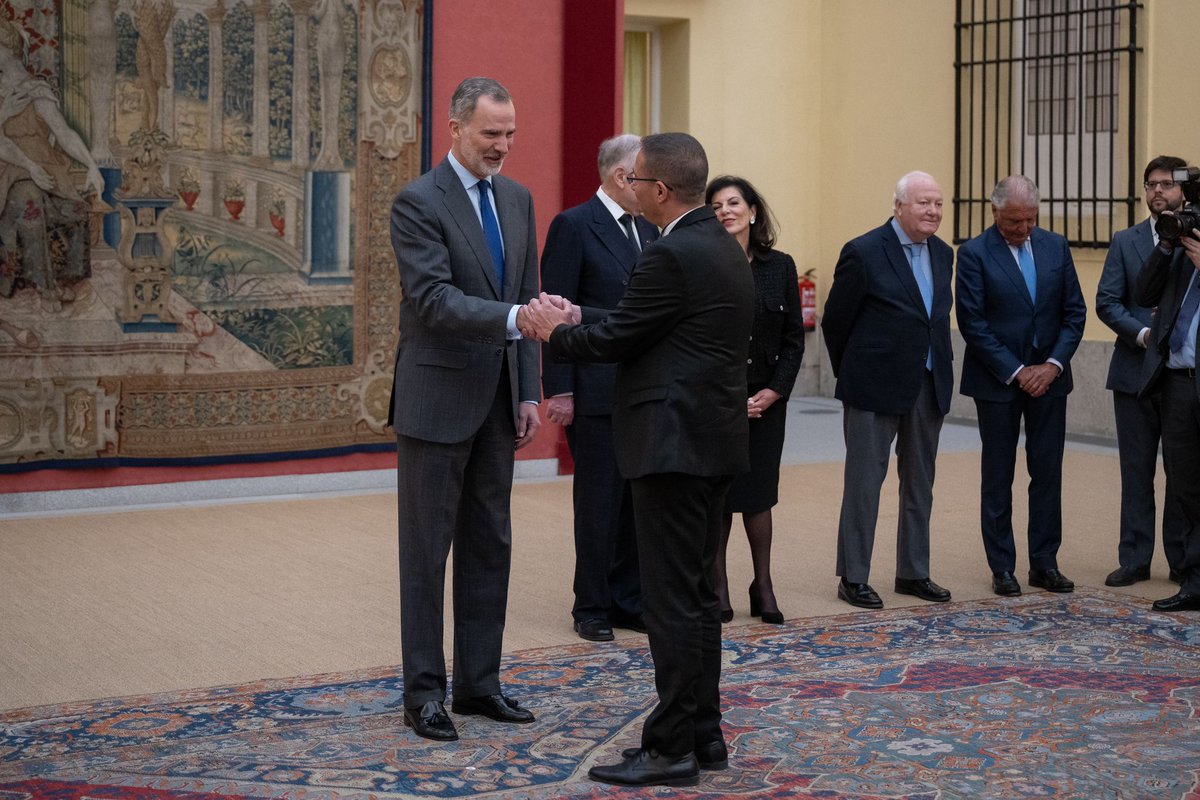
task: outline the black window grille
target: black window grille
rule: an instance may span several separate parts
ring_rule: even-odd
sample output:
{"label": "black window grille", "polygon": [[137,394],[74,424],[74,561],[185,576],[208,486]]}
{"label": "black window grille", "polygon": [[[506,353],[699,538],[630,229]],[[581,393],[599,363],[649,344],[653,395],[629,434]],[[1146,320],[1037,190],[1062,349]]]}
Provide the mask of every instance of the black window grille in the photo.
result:
{"label": "black window grille", "polygon": [[954,240],[959,243],[979,234],[991,224],[989,195],[997,182],[1008,174],[1025,174],[1038,184],[1042,201],[1039,224],[1064,235],[1074,247],[1107,247],[1114,231],[1133,225],[1140,201],[1140,165],[1135,162],[1137,104],[1138,14],[1143,4],[1126,0],[958,0],[956,62],[956,137],[954,211]]}

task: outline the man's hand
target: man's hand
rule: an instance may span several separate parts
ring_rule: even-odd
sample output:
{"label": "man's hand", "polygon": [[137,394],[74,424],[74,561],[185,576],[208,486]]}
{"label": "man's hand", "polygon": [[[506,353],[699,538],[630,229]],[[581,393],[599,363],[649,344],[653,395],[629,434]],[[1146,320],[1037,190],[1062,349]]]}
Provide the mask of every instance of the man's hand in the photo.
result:
{"label": "man's hand", "polygon": [[1016,379],[1020,388],[1031,396],[1036,398],[1045,394],[1051,384],[1059,375],[1062,371],[1055,365],[1049,362],[1041,364],[1022,368],[1017,374]]}
{"label": "man's hand", "polygon": [[552,397],[547,400],[547,416],[550,421],[564,426],[572,425],[574,412],[572,395],[562,395]]}
{"label": "man's hand", "polygon": [[519,450],[531,442],[540,426],[540,419],[537,404],[521,402],[518,408],[518,415],[516,432],[515,449]]}
{"label": "man's hand", "polygon": [[780,394],[768,388],[764,388],[748,399],[747,404],[748,417],[752,419],[761,418],[764,412],[773,404],[782,397]]}
{"label": "man's hand", "polygon": [[1180,242],[1187,252],[1187,255],[1196,269],[1200,269],[1200,231],[1193,229],[1188,236],[1181,237]]}
{"label": "man's hand", "polygon": [[538,297],[531,299],[527,305],[518,311],[518,326],[524,336],[547,342],[556,327],[563,324],[570,325],[579,324],[581,317],[581,309],[563,298],[543,293]]}

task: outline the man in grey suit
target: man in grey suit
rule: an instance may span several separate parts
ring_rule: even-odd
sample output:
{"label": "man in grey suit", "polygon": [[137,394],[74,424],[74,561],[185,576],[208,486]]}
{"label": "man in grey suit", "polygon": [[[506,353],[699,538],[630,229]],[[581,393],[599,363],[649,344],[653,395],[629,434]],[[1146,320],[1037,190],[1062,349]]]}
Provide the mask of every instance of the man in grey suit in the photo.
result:
{"label": "man in grey suit", "polygon": [[[573,487],[575,560],[573,626],[582,639],[597,641],[612,641],[614,626],[644,631],[631,492],[618,470],[613,447],[612,411],[616,364],[574,364],[557,361],[548,351],[541,367],[548,419],[563,425],[575,466]],[[550,225],[542,255],[542,288],[545,293],[566,297],[603,315],[617,306],[629,282],[631,271],[643,247],[659,237],[657,229],[643,218],[629,177],[642,142],[639,136],[624,133],[601,142],[597,161],[602,184],[586,202],[561,212]]]}
{"label": "man in grey suit", "polygon": [[929,531],[937,448],[943,420],[950,407],[953,385],[950,328],[952,249],[935,235],[942,219],[943,195],[937,182],[925,172],[912,172],[899,179],[895,190],[893,219],[847,243],[841,252],[823,314],[822,329],[837,383],[835,393],[844,405],[845,473],[837,548],[838,597],[852,606],[881,609],[883,601],[868,583],[881,487],[887,472],[892,442],[896,443],[900,491],[895,591],[931,602],[948,602],[952,593],[930,580]]}
{"label": "man in grey suit", "polygon": [[[1154,226],[1162,212],[1179,210],[1183,202],[1182,187],[1172,179],[1173,170],[1187,166],[1179,157],[1160,155],[1149,162],[1144,172],[1145,199],[1152,216],[1133,227],[1114,234],[1097,288],[1096,311],[1101,320],[1117,334],[1106,385],[1112,391],[1122,485],[1118,566],[1105,580],[1107,586],[1127,586],[1150,578],[1150,566],[1155,547],[1156,510],[1154,485],[1162,427],[1160,397],[1156,394],[1139,399],[1137,395],[1143,384],[1143,366],[1152,323],[1152,310],[1136,303],[1133,298],[1136,277],[1158,241]],[[1162,539],[1171,579],[1179,583],[1186,523],[1177,502],[1169,492],[1164,498]]]}
{"label": "man in grey suit", "polygon": [[518,322],[538,287],[536,237],[531,195],[523,186],[498,174],[513,141],[516,115],[509,91],[491,78],[468,78],[458,86],[451,101],[449,126],[452,143],[447,159],[400,191],[392,208],[391,235],[401,280],[400,329],[390,421],[397,433],[401,635],[404,682],[404,720],[418,735],[435,740],[457,740],[457,732],[444,707],[447,683],[443,646],[443,599],[446,559],[453,545],[454,662],[452,711],[516,723],[533,722],[533,715],[502,692],[498,677],[511,557],[510,499],[515,449],[530,443],[539,426],[538,345],[520,337]]}
{"label": "man in grey suit", "polygon": [[753,322],[754,289],[744,252],[704,202],[708,160],[699,142],[683,132],[644,137],[632,179],[645,218],[662,228],[662,237],[643,250],[619,305],[599,323],[580,325],[579,308],[562,308],[557,301],[531,303],[535,335],[548,342],[554,356],[582,362],[618,362],[613,413],[615,452],[622,474],[632,482],[646,621],[659,701],[643,726],[641,746],[624,751],[620,764],[592,767],[589,778],[619,785],[697,785],[699,769],[723,769],[728,765],[720,712],[721,625],[714,570],[723,524],[724,500],[736,472],[748,468],[748,429],[745,392],[748,344]]}

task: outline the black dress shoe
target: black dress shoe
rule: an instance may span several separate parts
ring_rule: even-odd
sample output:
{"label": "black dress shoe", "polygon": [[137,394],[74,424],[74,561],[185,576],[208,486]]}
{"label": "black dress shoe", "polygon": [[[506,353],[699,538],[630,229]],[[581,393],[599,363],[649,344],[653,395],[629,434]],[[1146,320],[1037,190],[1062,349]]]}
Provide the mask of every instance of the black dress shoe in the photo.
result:
{"label": "black dress shoe", "polygon": [[1150,578],[1150,569],[1149,565],[1135,567],[1131,566],[1122,566],[1113,571],[1105,578],[1105,586],[1116,587],[1128,586],[1138,582],[1145,581]]}
{"label": "black dress shoe", "polygon": [[992,589],[995,594],[1003,596],[1017,596],[1021,594],[1021,588],[1017,580],[1011,571],[1001,571],[999,572],[994,572],[992,578]]}
{"label": "black dress shoe", "polygon": [[1074,583],[1070,580],[1057,569],[1037,570],[1031,569],[1028,574],[1030,586],[1038,587],[1054,593],[1069,593],[1074,591]]}
{"label": "black dress shoe", "polygon": [[850,583],[843,576],[838,587],[837,594],[840,599],[854,606],[871,609],[879,609],[883,607],[882,601],[876,592],[867,583]]}
{"label": "black dress shoe", "polygon": [[499,722],[524,724],[534,722],[535,718],[533,714],[526,709],[520,707],[519,703],[501,694],[480,697],[459,699],[452,700],[451,709],[454,713],[464,715],[481,715]]}
{"label": "black dress shoe", "polygon": [[[696,746],[694,752],[700,769],[708,771],[720,771],[728,768],[728,752],[724,740],[716,740],[705,744]],[[635,747],[623,750],[621,756],[626,759],[637,757],[642,748]]]}
{"label": "black dress shoe", "polygon": [[951,600],[951,593],[947,590],[928,579],[912,579],[896,578],[894,589],[899,594],[910,595],[929,602],[947,602]]}
{"label": "black dress shoe", "polygon": [[1171,569],[1169,572],[1169,580],[1177,584],[1182,584],[1182,575],[1178,570]]}
{"label": "black dress shoe", "polygon": [[624,616],[618,617],[614,617],[610,627],[631,630],[638,633],[645,634],[648,632],[642,615],[628,617]]}
{"label": "black dress shoe", "polygon": [[1160,600],[1154,601],[1151,606],[1154,610],[1166,612],[1189,611],[1200,610],[1200,594],[1194,594],[1183,591],[1181,591],[1170,597]]}
{"label": "black dress shoe", "polygon": [[429,701],[418,709],[404,708],[403,719],[405,725],[412,728],[417,735],[428,739],[440,741],[451,741],[459,739],[455,726],[445,711],[444,704],[439,701]]}
{"label": "black dress shoe", "polygon": [[723,608],[720,613],[720,621],[723,623],[727,623],[733,620],[734,615],[734,611],[730,608]]}
{"label": "black dress shoe", "polygon": [[609,623],[600,618],[589,618],[582,620],[576,620],[573,627],[582,639],[599,642],[615,640],[613,630]]}
{"label": "black dress shoe", "polygon": [[624,758],[620,764],[592,767],[587,774],[593,780],[611,784],[640,787],[662,785],[678,787],[695,786],[699,784],[699,766],[695,755],[691,753],[678,757],[664,756],[653,751],[638,748],[633,756]]}

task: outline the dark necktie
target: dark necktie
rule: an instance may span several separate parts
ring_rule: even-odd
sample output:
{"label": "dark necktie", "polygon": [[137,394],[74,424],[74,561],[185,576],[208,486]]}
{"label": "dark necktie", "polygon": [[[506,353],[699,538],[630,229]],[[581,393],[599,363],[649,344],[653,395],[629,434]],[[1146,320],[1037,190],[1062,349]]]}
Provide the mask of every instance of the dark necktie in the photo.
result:
{"label": "dark necktie", "polygon": [[503,244],[497,219],[493,210],[488,191],[491,185],[485,180],[480,180],[476,185],[479,192],[479,202],[482,227],[488,247],[492,257],[499,286],[503,289],[505,269]]}
{"label": "dark necktie", "polygon": [[1200,288],[1197,284],[1197,275],[1194,271],[1189,285],[1189,289],[1184,299],[1169,338],[1169,346],[1170,352],[1175,353],[1183,349],[1192,320],[1200,304]]}
{"label": "dark necktie", "polygon": [[632,216],[626,212],[619,219],[621,225],[625,231],[626,236],[635,249],[640,251],[637,235],[635,230]]}

